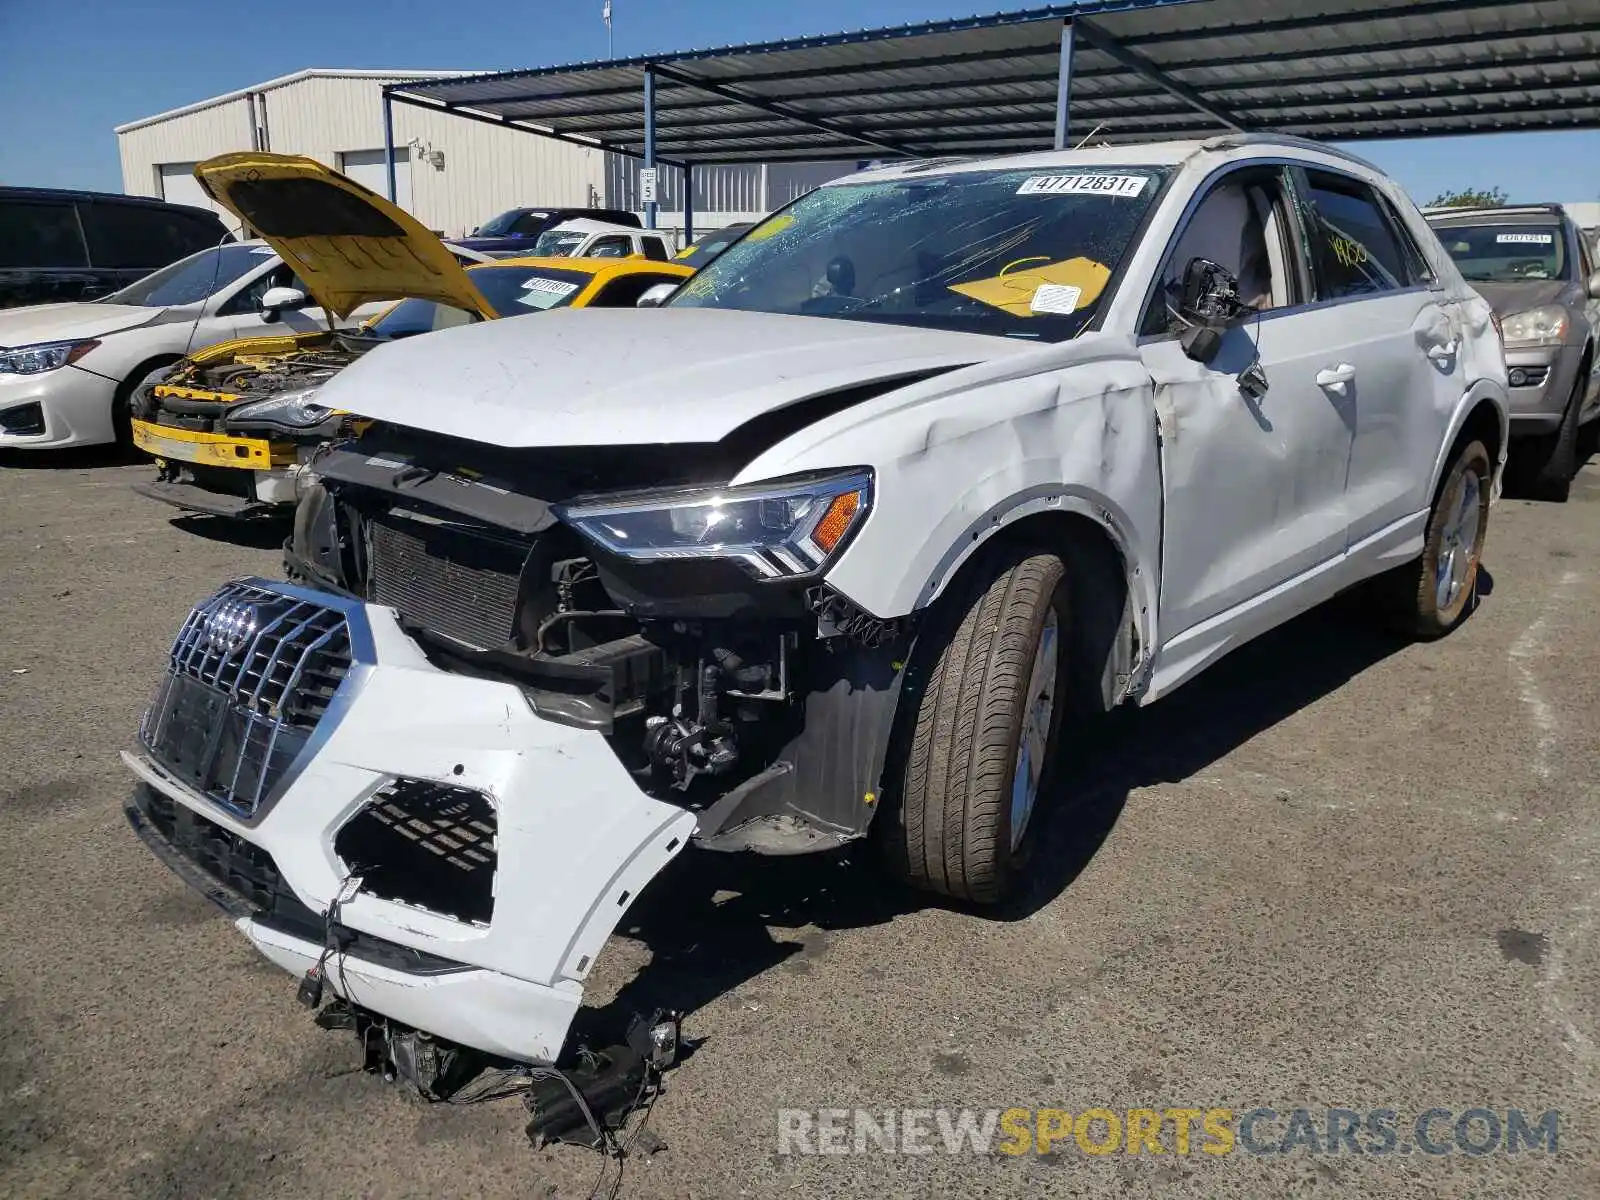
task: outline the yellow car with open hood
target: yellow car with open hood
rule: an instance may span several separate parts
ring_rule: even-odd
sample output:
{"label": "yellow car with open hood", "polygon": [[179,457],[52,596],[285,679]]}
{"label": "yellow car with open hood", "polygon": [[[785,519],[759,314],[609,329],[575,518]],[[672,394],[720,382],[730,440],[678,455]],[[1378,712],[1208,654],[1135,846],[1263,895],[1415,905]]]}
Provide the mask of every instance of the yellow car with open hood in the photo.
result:
{"label": "yellow car with open hood", "polygon": [[283,334],[221,343],[188,357],[146,385],[134,399],[134,442],[157,459],[157,479],[135,490],[188,511],[235,517],[264,514],[292,507],[317,447],[350,431],[356,419],[316,403],[319,386],[356,358],[388,342],[480,320],[516,316],[561,307],[632,307],[652,286],[680,283],[694,272],[688,267],[645,259],[506,258],[463,268],[453,251],[402,209],[311,158],[242,151],[198,163],[194,173],[208,194],[258,233],[294,272],[294,287],[269,289],[261,298],[263,316],[314,304],[326,311],[330,323],[376,301],[399,301],[380,316],[355,329]]}

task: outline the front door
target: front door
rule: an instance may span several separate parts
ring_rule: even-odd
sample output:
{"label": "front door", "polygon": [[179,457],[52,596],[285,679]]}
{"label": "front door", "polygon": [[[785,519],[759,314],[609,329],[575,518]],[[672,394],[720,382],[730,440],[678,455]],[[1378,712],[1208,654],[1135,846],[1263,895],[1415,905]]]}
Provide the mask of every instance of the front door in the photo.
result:
{"label": "front door", "polygon": [[[1160,294],[1147,316],[1141,354],[1154,381],[1166,507],[1162,542],[1161,627],[1164,642],[1259,597],[1343,553],[1347,529],[1346,478],[1353,441],[1354,417],[1350,399],[1324,383],[1319,316],[1304,306],[1310,288],[1296,213],[1284,174],[1276,168],[1243,168],[1214,180],[1176,239],[1160,277],[1168,296],[1193,257],[1214,260],[1240,278],[1242,298],[1258,307],[1259,315],[1229,327],[1217,356],[1205,364],[1187,357]],[[1257,360],[1268,389],[1257,398],[1240,386],[1239,376]]]}

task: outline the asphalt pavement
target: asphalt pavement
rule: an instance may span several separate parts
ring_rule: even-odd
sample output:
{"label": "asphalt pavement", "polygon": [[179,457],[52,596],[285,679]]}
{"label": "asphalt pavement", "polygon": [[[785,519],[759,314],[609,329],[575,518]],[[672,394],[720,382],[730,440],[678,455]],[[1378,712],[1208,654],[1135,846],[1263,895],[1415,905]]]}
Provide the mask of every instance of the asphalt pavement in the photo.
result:
{"label": "asphalt pavement", "polygon": [[[1242,650],[1167,700],[1113,722],[1071,753],[1072,803],[1052,818],[1035,893],[998,919],[930,904],[882,885],[870,856],[755,861],[688,852],[637,900],[597,966],[587,1000],[610,1013],[662,1003],[684,1008],[695,1051],[669,1077],[648,1126],[664,1148],[630,1158],[619,1194],[640,1197],[1551,1197],[1600,1197],[1600,467],[1587,466],[1566,506],[1506,499],[1492,511],[1482,605],[1442,643],[1401,644],[1376,631],[1356,605],[1337,602]],[[519,1102],[427,1107],[360,1069],[355,1040],[316,1027],[282,974],[142,847],[121,815],[130,782],[116,755],[131,743],[171,638],[189,607],[229,576],[276,573],[283,530],[183,517],[129,490],[150,468],[89,457],[0,460],[0,1194],[23,1197],[584,1197],[607,1162],[577,1147],[530,1148]],[[1175,1116],[1136,1154],[1113,1140],[1103,1115],[1044,1154],[946,1148],[940,1129],[1014,1107],[1063,1129],[1088,1110],[1229,1110],[1230,1154],[1177,1146]],[[880,1129],[887,1109],[928,1153],[885,1153],[855,1128],[859,1109]],[[1540,1143],[1509,1152],[1511,1109],[1524,1113]],[[1329,1108],[1358,1114],[1359,1138],[1329,1137]],[[1394,1148],[1367,1134],[1374,1109],[1393,1111]]]}

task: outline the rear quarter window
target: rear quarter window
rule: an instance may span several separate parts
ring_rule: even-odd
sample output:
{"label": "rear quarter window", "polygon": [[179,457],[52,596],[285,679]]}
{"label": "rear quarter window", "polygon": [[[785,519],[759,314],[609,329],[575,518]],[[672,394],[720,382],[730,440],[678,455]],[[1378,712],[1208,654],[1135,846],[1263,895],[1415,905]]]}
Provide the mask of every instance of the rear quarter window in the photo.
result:
{"label": "rear quarter window", "polygon": [[82,268],[89,265],[74,206],[68,201],[33,201],[0,199],[0,268]]}

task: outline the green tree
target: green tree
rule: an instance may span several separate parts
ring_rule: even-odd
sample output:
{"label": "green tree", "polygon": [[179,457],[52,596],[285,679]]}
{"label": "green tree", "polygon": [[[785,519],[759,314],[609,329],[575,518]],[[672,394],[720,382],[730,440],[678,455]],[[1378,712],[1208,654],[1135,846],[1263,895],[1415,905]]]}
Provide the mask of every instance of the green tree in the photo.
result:
{"label": "green tree", "polygon": [[1486,190],[1463,190],[1442,192],[1430,202],[1429,207],[1490,207],[1505,205],[1508,199],[1507,193],[1501,187],[1492,187]]}

